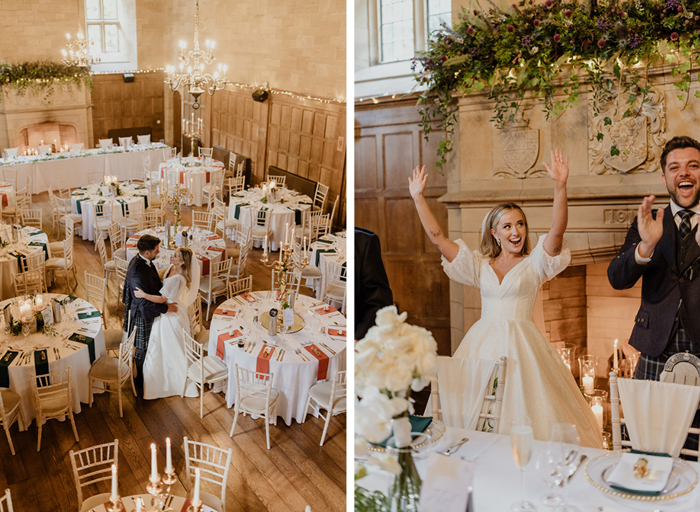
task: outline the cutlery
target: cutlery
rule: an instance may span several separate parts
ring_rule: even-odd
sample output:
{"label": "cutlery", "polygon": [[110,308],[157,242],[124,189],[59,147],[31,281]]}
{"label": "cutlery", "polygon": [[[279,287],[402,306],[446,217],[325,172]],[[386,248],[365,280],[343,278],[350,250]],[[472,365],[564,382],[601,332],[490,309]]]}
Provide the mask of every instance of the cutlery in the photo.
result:
{"label": "cutlery", "polygon": [[[570,482],[574,475],[580,467],[585,460],[587,459],[587,455],[583,454],[579,459],[575,467],[571,472],[568,477],[567,479],[567,483]],[[562,485],[561,482],[560,485]]]}
{"label": "cutlery", "polygon": [[449,456],[456,452],[462,445],[469,441],[470,440],[466,437],[462,439],[457,443],[451,446],[441,453],[444,455]]}
{"label": "cutlery", "polygon": [[329,351],[332,353],[330,354],[336,355],[336,352],[324,343],[323,342],[319,342],[320,346],[321,345]]}

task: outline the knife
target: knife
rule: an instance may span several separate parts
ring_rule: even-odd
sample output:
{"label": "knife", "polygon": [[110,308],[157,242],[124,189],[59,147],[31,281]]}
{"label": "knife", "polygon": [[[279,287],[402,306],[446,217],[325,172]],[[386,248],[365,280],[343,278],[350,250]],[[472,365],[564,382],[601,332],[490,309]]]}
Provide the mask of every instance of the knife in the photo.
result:
{"label": "knife", "polygon": [[[566,480],[567,484],[569,483],[574,475],[582,464],[587,458],[587,455],[583,454],[579,459],[576,465],[569,475]],[[563,478],[559,485],[563,487]]]}

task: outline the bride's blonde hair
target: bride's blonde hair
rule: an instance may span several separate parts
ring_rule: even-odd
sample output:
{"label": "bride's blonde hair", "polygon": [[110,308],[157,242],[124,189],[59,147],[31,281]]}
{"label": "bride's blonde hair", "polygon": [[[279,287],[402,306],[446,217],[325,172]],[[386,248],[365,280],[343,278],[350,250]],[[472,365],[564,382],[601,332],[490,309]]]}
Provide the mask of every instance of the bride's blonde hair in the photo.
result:
{"label": "bride's blonde hair", "polygon": [[192,271],[191,269],[193,257],[193,251],[189,248],[181,247],[175,250],[178,252],[180,258],[183,262],[182,270],[182,274],[185,278],[187,287],[189,287],[191,283],[192,277]]}
{"label": "bride's blonde hair", "polygon": [[501,249],[491,231],[496,231],[500,219],[506,212],[515,210],[521,214],[526,228],[525,238],[521,254],[524,256],[530,254],[529,229],[527,219],[524,212],[517,204],[510,202],[506,202],[495,206],[486,216],[482,224],[482,235],[480,248],[480,252],[485,256],[491,258],[495,258],[501,253]]}

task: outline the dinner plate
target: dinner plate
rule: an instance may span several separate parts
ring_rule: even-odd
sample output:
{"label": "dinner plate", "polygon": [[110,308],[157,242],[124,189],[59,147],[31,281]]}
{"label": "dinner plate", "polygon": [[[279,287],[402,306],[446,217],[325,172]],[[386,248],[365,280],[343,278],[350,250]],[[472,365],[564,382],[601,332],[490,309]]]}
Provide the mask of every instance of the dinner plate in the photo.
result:
{"label": "dinner plate", "polygon": [[[445,424],[441,421],[437,419],[433,419],[430,424],[422,434],[412,433],[413,439],[411,445],[412,450],[417,451],[426,446],[428,446],[442,438],[446,430]],[[397,451],[395,450],[388,450],[384,447],[379,445],[371,444],[367,447],[371,451],[378,452]]]}
{"label": "dinner plate", "polygon": [[656,501],[672,499],[686,494],[694,489],[698,481],[698,475],[694,468],[684,460],[674,459],[673,468],[666,487],[657,494],[639,493],[632,490],[621,490],[613,488],[606,479],[620,460],[623,454],[629,450],[620,450],[599,455],[588,462],[585,468],[586,479],[596,488],[608,494],[627,499],[643,501]]}
{"label": "dinner plate", "polygon": [[[301,316],[294,312],[294,324],[289,330],[284,332],[286,334],[299,332],[301,330],[305,327],[305,321]],[[260,323],[263,328],[268,329],[269,325],[269,312],[265,312],[260,315],[259,320]],[[282,326],[280,317],[278,317],[278,332],[281,332],[280,329]]]}

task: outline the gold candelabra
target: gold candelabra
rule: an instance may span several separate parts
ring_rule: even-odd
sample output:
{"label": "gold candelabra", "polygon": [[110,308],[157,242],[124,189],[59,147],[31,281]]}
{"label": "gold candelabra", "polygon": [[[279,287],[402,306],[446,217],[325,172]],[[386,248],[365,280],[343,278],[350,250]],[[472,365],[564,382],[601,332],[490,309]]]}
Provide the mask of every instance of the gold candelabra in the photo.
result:
{"label": "gold candelabra", "polygon": [[289,225],[287,224],[285,240],[280,246],[280,255],[278,260],[270,261],[268,257],[268,237],[266,236],[264,242],[264,252],[261,261],[265,266],[278,272],[278,279],[277,283],[279,287],[281,300],[285,297],[287,288],[287,282],[286,275],[296,269],[301,270],[308,266],[309,262],[307,254],[308,248],[307,239],[304,235],[301,247],[302,256],[296,255],[293,243],[295,239],[295,226],[291,231],[291,243],[290,240],[290,234]]}
{"label": "gold candelabra", "polygon": [[186,186],[179,183],[179,179],[176,180],[175,187],[171,189],[169,188],[167,179],[165,179],[165,187],[161,189],[161,193],[160,198],[163,205],[168,204],[173,206],[173,210],[176,217],[176,228],[181,224],[180,205],[183,201],[193,202],[193,195]]}
{"label": "gold candelabra", "polygon": [[71,66],[83,67],[88,68],[91,64],[100,62],[100,56],[88,53],[87,43],[84,34],[80,31],[78,31],[76,39],[72,41],[70,33],[66,35],[68,41],[66,46],[69,51],[63,50],[61,52],[63,56],[62,63]]}

